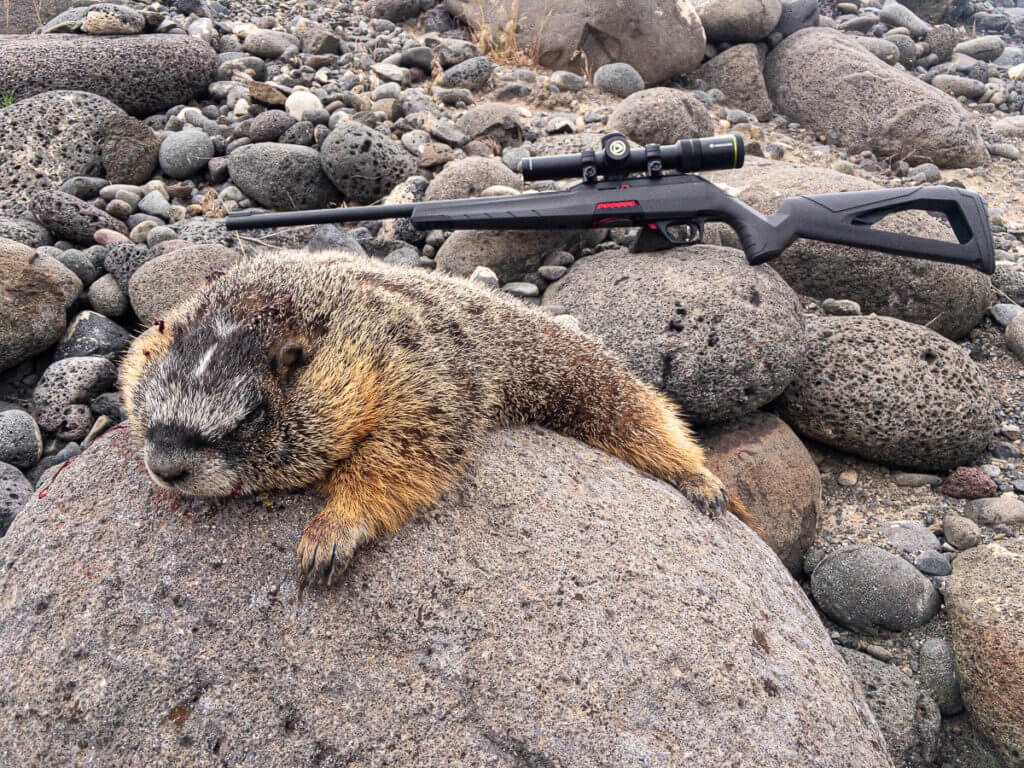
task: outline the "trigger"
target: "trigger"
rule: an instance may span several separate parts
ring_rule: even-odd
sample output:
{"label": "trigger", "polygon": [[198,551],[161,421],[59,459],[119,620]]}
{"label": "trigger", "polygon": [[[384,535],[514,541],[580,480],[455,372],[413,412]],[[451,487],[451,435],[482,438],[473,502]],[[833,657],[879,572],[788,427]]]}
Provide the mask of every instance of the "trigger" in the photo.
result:
{"label": "trigger", "polygon": [[675,245],[691,245],[703,242],[704,221],[700,219],[682,221],[657,221],[657,227],[660,233],[669,241]]}

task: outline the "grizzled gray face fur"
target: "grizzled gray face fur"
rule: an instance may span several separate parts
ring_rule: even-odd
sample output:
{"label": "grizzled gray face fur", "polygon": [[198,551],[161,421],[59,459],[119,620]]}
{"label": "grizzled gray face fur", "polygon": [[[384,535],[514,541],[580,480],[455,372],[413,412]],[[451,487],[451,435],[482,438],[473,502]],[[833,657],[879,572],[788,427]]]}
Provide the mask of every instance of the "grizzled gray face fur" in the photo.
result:
{"label": "grizzled gray face fur", "polygon": [[260,435],[273,417],[274,387],[270,361],[262,343],[250,328],[215,315],[208,316],[176,335],[169,352],[147,379],[139,398],[145,411],[145,466],[155,483],[196,496],[223,496],[254,490],[257,481],[249,467],[260,454]]}

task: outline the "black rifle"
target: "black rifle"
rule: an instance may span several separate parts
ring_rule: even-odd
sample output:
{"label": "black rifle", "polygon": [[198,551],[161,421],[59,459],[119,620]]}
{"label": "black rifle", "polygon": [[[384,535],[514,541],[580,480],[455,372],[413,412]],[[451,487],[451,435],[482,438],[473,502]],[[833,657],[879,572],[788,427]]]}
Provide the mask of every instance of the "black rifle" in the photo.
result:
{"label": "black rifle", "polygon": [[[722,221],[736,231],[749,264],[761,264],[781,254],[795,239],[802,238],[873,249],[899,255],[967,266],[991,274],[994,270],[994,250],[985,201],[978,193],[944,186],[912,187],[803,196],[786,199],[774,215],[765,216],[693,172],[742,167],[745,149],[740,135],[684,140],[672,145],[650,144],[643,148],[632,148],[624,135],[613,133],[603,137],[601,150],[585,150],[579,154],[523,159],[521,170],[525,180],[579,177],[583,181],[566,190],[493,197],[278,213],[252,209],[229,213],[225,223],[229,230],[252,228],[407,218],[419,230],[487,229],[498,230],[641,227],[634,251],[648,251],[701,242],[705,221]],[[894,212],[914,209],[944,214],[959,242],[954,243],[873,229],[872,225]]]}

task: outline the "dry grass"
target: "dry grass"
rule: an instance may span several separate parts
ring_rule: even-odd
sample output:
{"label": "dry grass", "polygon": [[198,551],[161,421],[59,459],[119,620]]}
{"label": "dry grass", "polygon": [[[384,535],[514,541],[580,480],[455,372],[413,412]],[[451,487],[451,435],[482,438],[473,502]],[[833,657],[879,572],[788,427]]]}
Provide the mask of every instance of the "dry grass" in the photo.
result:
{"label": "dry grass", "polygon": [[538,26],[533,41],[528,45],[523,45],[519,39],[522,23],[526,18],[520,18],[519,7],[519,0],[512,0],[512,5],[505,4],[504,9],[505,20],[497,25],[487,24],[482,0],[478,0],[480,25],[474,34],[473,43],[496,64],[514,66],[537,66],[540,53],[540,38],[551,11],[545,17]]}
{"label": "dry grass", "polygon": [[[0,21],[2,21],[2,25],[0,25],[0,34],[6,34],[10,24],[12,0],[0,0]],[[44,19],[43,6],[44,0],[32,0],[32,6],[35,12],[37,22],[40,27],[44,24]],[[57,15],[54,13],[48,15],[47,20],[50,16]]]}
{"label": "dry grass", "polygon": [[576,49],[570,58],[570,62],[580,61],[582,63],[581,67],[583,76],[584,76],[588,83],[593,83],[593,77],[592,66],[586,52],[581,49]]}

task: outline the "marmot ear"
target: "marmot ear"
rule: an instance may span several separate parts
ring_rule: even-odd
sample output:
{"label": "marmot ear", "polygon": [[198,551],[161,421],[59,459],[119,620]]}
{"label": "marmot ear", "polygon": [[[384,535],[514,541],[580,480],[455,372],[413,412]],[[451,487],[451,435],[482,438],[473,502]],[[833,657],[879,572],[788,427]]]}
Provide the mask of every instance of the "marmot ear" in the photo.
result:
{"label": "marmot ear", "polygon": [[299,341],[290,340],[282,344],[272,355],[272,363],[276,374],[281,377],[286,377],[295,370],[306,363],[308,359],[303,346]]}

